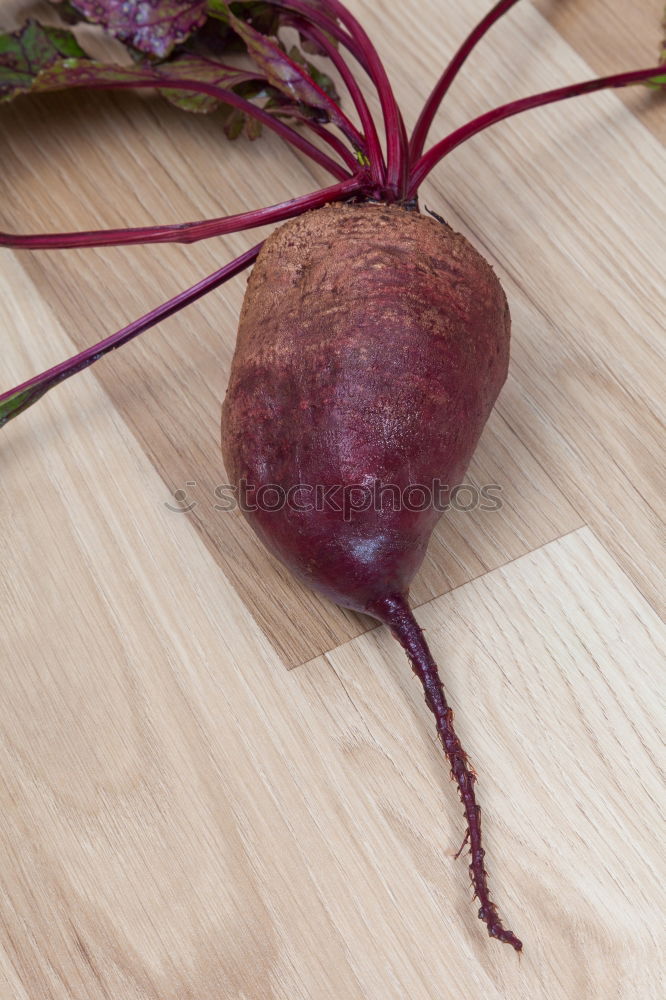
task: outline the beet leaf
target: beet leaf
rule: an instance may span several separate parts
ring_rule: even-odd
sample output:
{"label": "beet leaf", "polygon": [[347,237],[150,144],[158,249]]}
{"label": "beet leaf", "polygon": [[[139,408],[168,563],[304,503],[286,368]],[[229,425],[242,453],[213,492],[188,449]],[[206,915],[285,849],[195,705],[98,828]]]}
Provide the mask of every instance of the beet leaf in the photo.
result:
{"label": "beet leaf", "polygon": [[[243,84],[250,83],[256,84],[255,88],[248,88],[242,92],[244,97],[253,97],[260,93],[265,85],[265,77],[255,71],[248,71],[184,52],[165,64],[161,64],[156,68],[158,73],[167,71],[170,78],[179,77],[215,84],[225,88],[236,88]],[[180,91],[172,89],[164,89],[160,92],[172,103],[183,110],[200,113],[210,113],[219,107],[220,101],[211,96],[190,91]]]}
{"label": "beet leaf", "polygon": [[86,58],[86,54],[80,46],[72,33],[67,30],[40,25],[36,20],[28,20],[23,27],[14,33],[0,35],[0,100],[6,101],[21,93],[28,93],[33,89],[35,81],[41,72],[65,61]]}
{"label": "beet leaf", "polygon": [[359,147],[364,147],[363,138],[334,100],[309,74],[309,68],[305,59],[296,61],[288,55],[278,43],[259,32],[253,27],[237,17],[229,9],[229,22],[233,29],[243,39],[249,54],[271,85],[293,101],[318,110],[325,116],[323,120],[330,121],[337,126]]}
{"label": "beet leaf", "polygon": [[[334,82],[294,45],[287,54],[276,32],[290,20],[279,3],[235,0],[232,8],[222,0],[153,0],[147,5],[116,0],[51,0],[55,8],[70,25],[86,20],[107,30],[128,45],[128,63],[109,63],[91,59],[71,32],[30,21],[14,33],[0,34],[0,101],[11,100],[21,94],[76,88],[153,87],[169,102],[187,112],[210,113],[224,105],[223,133],[231,140],[243,133],[251,140],[259,137],[265,124],[341,179],[347,174],[338,165],[286,124],[288,120],[304,126],[327,142],[351,171],[370,162],[364,137],[340,108]],[[249,54],[258,65],[257,69],[229,65],[224,56]],[[334,43],[321,32],[323,49],[333,53],[338,70],[347,70]],[[348,148],[323,126],[337,124],[352,148]],[[377,156],[377,140],[372,134],[368,144],[375,160]],[[274,41],[259,30],[258,25],[276,37]],[[317,2],[311,8],[318,11],[326,6]],[[367,129],[370,115],[361,115]],[[132,29],[142,25],[143,35]],[[182,79],[182,89],[173,83]]]}
{"label": "beet leaf", "polygon": [[208,0],[143,0],[139,3],[122,0],[68,0],[68,6],[81,14],[90,23],[99,24],[124,43],[150,55],[163,59],[206,21]]}
{"label": "beet leaf", "polygon": [[301,66],[321,90],[337,104],[340,100],[334,82],[331,77],[322,71],[316,66],[305,58],[302,51],[294,44],[289,50],[288,54],[290,59]]}
{"label": "beet leaf", "polygon": [[160,87],[162,79],[167,76],[172,84],[175,79],[214,84],[226,89],[263,78],[256,72],[250,72],[184,53],[167,63],[154,65],[146,63],[127,65],[100,62],[89,58],[72,34],[66,30],[44,26],[29,20],[18,32],[0,36],[0,100],[7,101],[21,94],[51,91],[80,87],[98,87],[102,85],[135,86],[154,85],[168,99],[182,108],[192,111],[210,111],[219,106],[220,100],[207,94]]}
{"label": "beet leaf", "polygon": [[[349,176],[346,170],[296,131],[248,99],[262,95],[268,104],[276,94],[259,71],[243,70],[186,52],[176,52],[171,59],[159,63],[145,59],[126,65],[102,62],[89,58],[72,33],[67,30],[42,26],[37,21],[29,21],[16,32],[0,36],[0,101],[11,100],[19,95],[72,88],[117,89],[154,87],[173,103],[186,110],[204,112],[215,110],[219,103],[231,106],[239,113],[227,116],[225,134],[233,139],[244,127],[250,139],[258,137],[262,123],[282,136],[341,180]],[[338,152],[338,145],[333,134],[317,132]],[[349,122],[353,144],[362,146],[363,140]],[[342,157],[349,167],[356,162],[350,150]],[[300,114],[295,119],[309,125],[307,116]],[[338,107],[324,94],[333,109]],[[296,102],[293,109],[299,110],[303,107]],[[311,81],[313,90],[319,92],[319,88]],[[307,74],[299,68],[305,79]]]}

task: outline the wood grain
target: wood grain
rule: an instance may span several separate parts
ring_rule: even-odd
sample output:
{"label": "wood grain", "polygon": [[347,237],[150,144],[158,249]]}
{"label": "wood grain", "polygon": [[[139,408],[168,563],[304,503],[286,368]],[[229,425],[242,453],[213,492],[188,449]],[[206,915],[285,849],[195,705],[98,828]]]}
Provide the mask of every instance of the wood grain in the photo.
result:
{"label": "wood grain", "polygon": [[[217,426],[245,281],[237,280],[56,391],[3,431],[0,456],[0,996],[9,1000],[405,1000],[498,998],[657,1000],[665,971],[661,936],[663,708],[658,677],[666,643],[657,612],[663,601],[663,357],[666,104],[638,88],[626,99],[604,93],[504,123],[456,151],[423,188],[422,203],[441,213],[489,257],[508,291],[515,329],[511,374],[473,462],[471,481],[502,485],[501,511],[450,512],[436,535],[413,593],[456,712],[458,728],[477,771],[492,884],[501,910],[526,943],[522,959],[488,939],[475,915],[463,859],[452,860],[462,838],[462,815],[415,679],[389,634],[307,595],[268,558],[238,516],[214,510],[213,489],[222,479]],[[144,95],[52,96],[0,107],[0,227],[31,231],[176,221],[250,209],[313,189],[327,178],[273,138],[227,144],[215,119],[191,118]],[[191,246],[1,255],[2,384],[12,385],[119,327],[259,240],[260,231]],[[519,4],[474,55],[435,125],[432,137],[494,104],[569,80],[643,63],[659,41],[659,4],[544,2]],[[489,3],[403,3],[350,2],[380,47],[410,123],[436,73]],[[4,0],[0,27],[49,10],[43,3]],[[197,504],[190,514],[167,509],[179,487]]]}
{"label": "wood grain", "polygon": [[[666,48],[666,13],[662,0],[648,0],[644,2],[627,4],[624,0],[532,0],[537,9],[546,17],[557,31],[586,61],[596,74],[601,75],[622,71],[623,66],[649,66],[655,64],[660,51]],[[620,98],[662,143],[666,142],[666,121],[661,100],[657,92],[651,95],[642,88],[629,88],[619,93]],[[655,27],[664,19],[661,33]]]}

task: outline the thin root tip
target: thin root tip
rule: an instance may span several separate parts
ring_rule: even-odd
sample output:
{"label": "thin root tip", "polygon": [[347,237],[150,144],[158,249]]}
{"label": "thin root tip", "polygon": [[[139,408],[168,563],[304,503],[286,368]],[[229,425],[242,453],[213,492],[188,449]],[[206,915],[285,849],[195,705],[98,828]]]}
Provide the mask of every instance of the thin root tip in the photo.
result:
{"label": "thin root tip", "polygon": [[523,947],[522,943],[511,930],[504,928],[497,915],[494,904],[490,903],[488,907],[481,906],[478,913],[479,918],[485,922],[490,936],[504,943],[510,944],[517,952],[521,952]]}
{"label": "thin root tip", "polygon": [[522,941],[511,931],[504,928],[489,928],[489,935],[503,942],[511,945],[517,953],[522,952],[523,946]]}

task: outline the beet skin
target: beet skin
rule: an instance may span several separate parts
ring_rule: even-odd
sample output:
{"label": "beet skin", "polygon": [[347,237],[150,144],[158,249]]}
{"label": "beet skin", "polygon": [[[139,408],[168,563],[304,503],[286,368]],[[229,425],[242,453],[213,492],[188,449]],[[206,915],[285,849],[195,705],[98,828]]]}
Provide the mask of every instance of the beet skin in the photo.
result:
{"label": "beet skin", "polygon": [[510,319],[505,293],[490,266],[465,239],[440,222],[397,206],[369,203],[325,206],[289,221],[267,238],[249,280],[223,413],[222,448],[230,482],[240,487],[247,519],[269,549],[302,581],[341,605],[369,614],[388,625],[407,653],[423,687],[465,808],[472,880],[489,933],[521,950],[521,942],[502,924],[488,890],[481,843],[480,816],[473,789],[475,776],[457,737],[435,663],[407,602],[408,587],[422,561],[434,525],[450,489],[461,482],[489,413],[506,378],[509,354]]}
{"label": "beet skin", "polygon": [[[230,481],[254,487],[278,485],[284,493],[301,483],[327,490],[331,500],[323,511],[294,509],[314,502],[314,492],[301,490],[278,511],[256,510],[247,517],[268,548],[302,580],[340,605],[371,613],[374,602],[393,593],[405,593],[422,560],[439,510],[413,510],[423,502],[423,491],[410,490],[408,509],[396,510],[396,490],[378,491],[378,484],[432,489],[434,479],[451,488],[461,483],[479,436],[507,374],[510,322],[505,293],[490,266],[464,238],[436,220],[395,206],[369,205],[329,205],[285,223],[267,241],[251,273],[240,320],[237,346],[223,410],[223,454]],[[264,491],[268,507],[277,504],[281,493]],[[350,511],[364,505],[373,493],[370,509]]]}

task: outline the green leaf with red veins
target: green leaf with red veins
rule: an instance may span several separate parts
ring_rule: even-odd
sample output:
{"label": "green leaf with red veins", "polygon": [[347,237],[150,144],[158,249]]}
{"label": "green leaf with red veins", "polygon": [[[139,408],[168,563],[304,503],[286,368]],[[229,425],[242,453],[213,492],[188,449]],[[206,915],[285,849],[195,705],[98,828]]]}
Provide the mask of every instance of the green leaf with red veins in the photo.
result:
{"label": "green leaf with red veins", "polygon": [[207,112],[217,109],[220,102],[211,96],[194,92],[160,87],[160,77],[179,78],[215,84],[228,89],[255,82],[259,91],[266,81],[257,71],[247,71],[189,54],[183,54],[166,63],[157,65],[146,62],[126,66],[103,63],[89,58],[69,31],[39,25],[33,20],[17,32],[0,36],[0,100],[8,101],[20,94],[43,92],[105,84],[136,84],[154,81],[155,87],[170,101],[186,111]]}
{"label": "green leaf with red veins", "polygon": [[225,120],[224,129],[225,135],[229,140],[234,141],[242,134],[245,122],[245,115],[238,108],[230,108]]}
{"label": "green leaf with red veins", "polygon": [[90,59],[68,59],[54,64],[38,74],[32,86],[32,92],[57,91],[71,88],[94,87],[102,84],[117,85],[138,85],[155,81],[155,87],[159,87],[159,76],[155,68],[143,65],[127,66],[103,63]]}
{"label": "green leaf with red veins", "polygon": [[245,118],[245,133],[250,141],[254,141],[261,136],[263,129],[263,125],[258,120],[246,115]]}
{"label": "green leaf with red veins", "polygon": [[332,122],[344,128],[338,108],[323,90],[315,84],[302,67],[287,56],[280,46],[229,12],[229,23],[245,43],[249,54],[265,75],[270,84],[293,100],[325,112]]}
{"label": "green leaf with red veins", "polygon": [[166,58],[175,46],[183,42],[205,22],[207,14],[207,0],[68,0],[69,6],[80,12],[89,22],[99,24],[123,42],[141,51],[162,59]]}
{"label": "green leaf with red veins", "polygon": [[[156,72],[168,74],[170,78],[179,77],[218,85],[226,89],[232,89],[243,83],[259,80],[263,82],[265,78],[255,71],[247,71],[193,55],[185,54],[155,68]],[[211,96],[190,91],[180,91],[173,89],[162,89],[161,94],[173,104],[183,110],[198,113],[210,113],[219,107],[220,102]]]}
{"label": "green leaf with red veins", "polygon": [[71,33],[67,30],[43,26],[34,20],[28,20],[22,28],[11,34],[0,34],[0,101],[10,100],[19,93],[26,93],[32,90],[35,78],[45,69],[63,60],[85,58],[86,54]]}
{"label": "green leaf with red veins", "polygon": [[295,62],[301,65],[316,84],[334,101],[339,102],[340,98],[337,92],[332,78],[306,59],[298,46],[294,45],[289,51],[289,57]]}
{"label": "green leaf with red veins", "polygon": [[118,84],[129,84],[155,80],[155,86],[159,87],[159,75],[151,65],[139,65],[125,66],[102,63],[87,57],[72,35],[68,32],[41,26],[30,21],[20,31],[10,35],[0,35],[0,101],[8,101],[20,94],[53,91],[77,87],[95,86],[101,83]]}

